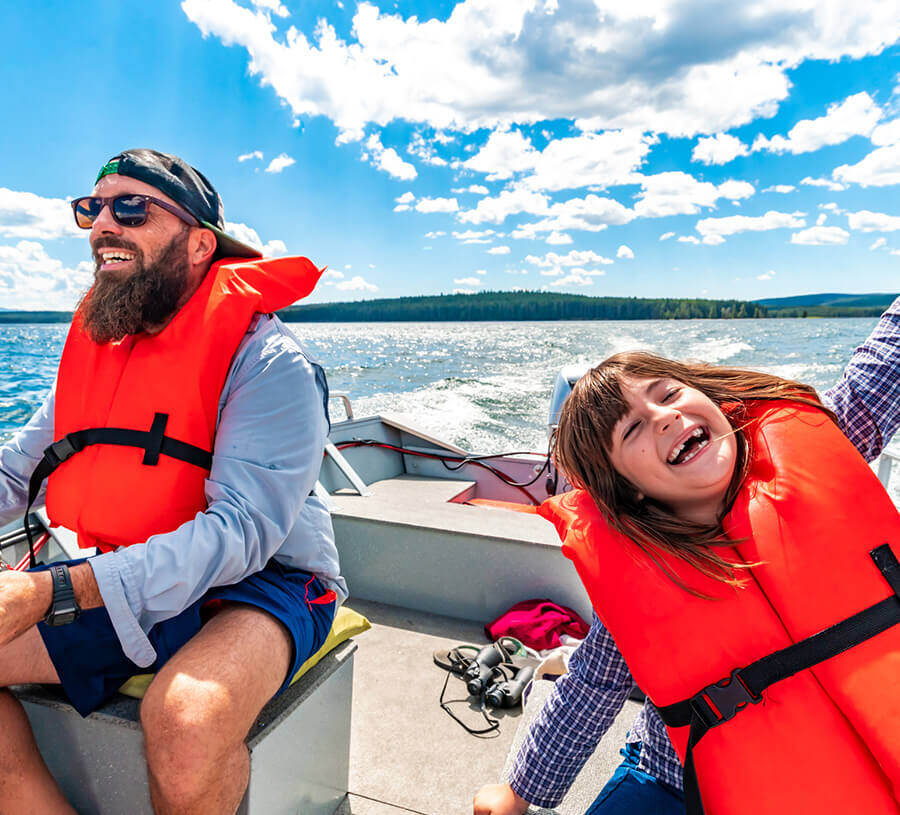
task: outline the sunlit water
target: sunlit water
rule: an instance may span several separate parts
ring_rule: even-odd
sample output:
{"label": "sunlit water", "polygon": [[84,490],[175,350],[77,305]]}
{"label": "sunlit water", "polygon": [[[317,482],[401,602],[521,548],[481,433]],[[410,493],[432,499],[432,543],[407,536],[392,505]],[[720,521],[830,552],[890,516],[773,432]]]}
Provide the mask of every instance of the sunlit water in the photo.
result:
{"label": "sunlit water", "polygon": [[[545,451],[548,399],[558,370],[566,364],[592,364],[617,351],[644,348],[672,357],[756,368],[805,382],[823,392],[837,381],[852,352],[878,322],[876,318],[850,319],[719,320],[606,322],[372,323],[290,324],[305,347],[325,366],[332,390],[349,392],[357,416],[388,412],[425,431],[475,452]],[[0,442],[29,418],[52,383],[67,329],[64,325],[0,326]],[[900,477],[896,473],[891,492],[900,496]],[[335,419],[343,414],[341,406],[332,402]],[[900,438],[890,448],[900,451]]]}

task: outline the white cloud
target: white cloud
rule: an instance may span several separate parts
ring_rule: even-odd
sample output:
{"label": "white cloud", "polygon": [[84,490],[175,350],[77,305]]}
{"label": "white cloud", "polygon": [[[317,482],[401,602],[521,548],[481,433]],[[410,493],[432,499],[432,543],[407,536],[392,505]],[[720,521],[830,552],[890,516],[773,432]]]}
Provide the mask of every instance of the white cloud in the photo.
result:
{"label": "white cloud", "polygon": [[394,178],[407,181],[415,179],[418,174],[416,168],[411,164],[403,160],[394,148],[385,148],[378,134],[372,134],[366,142],[366,148],[370,151],[367,157],[372,165],[384,171]]}
{"label": "white cloud", "polygon": [[472,157],[463,163],[464,168],[487,174],[488,181],[508,179],[514,174],[534,169],[540,154],[519,131],[497,130],[491,133],[485,145]]}
{"label": "white cloud", "polygon": [[743,156],[749,154],[749,148],[740,139],[724,133],[720,133],[710,137],[701,137],[694,149],[692,155],[692,161],[699,162],[709,165],[721,165],[729,162],[739,156]]}
{"label": "white cloud", "polygon": [[833,191],[841,191],[846,189],[846,185],[838,182],[823,178],[804,177],[800,182],[800,184],[810,186],[823,187]]}
{"label": "white cloud", "polygon": [[466,188],[456,188],[452,189],[452,193],[459,194],[470,193],[484,195],[488,195],[490,191],[488,188],[482,185],[474,184]]}
{"label": "white cloud", "polygon": [[426,124],[436,129],[471,130],[556,119],[575,119],[582,130],[635,129],[678,136],[723,132],[763,115],[772,115],[790,91],[789,71],[806,59],[835,61],[878,53],[897,39],[900,17],[893,3],[795,0],[759,3],[749,9],[739,3],[715,4],[715,36],[697,38],[697,31],[710,29],[709,6],[666,0],[640,2],[574,3],[536,7],[535,0],[461,0],[444,19],[409,16],[363,1],[358,4],[348,36],[341,36],[330,22],[320,18],[311,32],[275,26],[268,10],[246,8],[234,0],[183,0],[181,9],[203,34],[247,50],[250,72],[275,91],[296,117],[326,116],[354,138],[368,125],[383,126],[397,119]]}
{"label": "white cloud", "polygon": [[867,155],[859,162],[853,165],[842,165],[836,168],[832,174],[834,178],[846,183],[855,183],[864,187],[873,186],[886,186],[900,184],[900,143],[878,148]]}
{"label": "white cloud", "polygon": [[553,287],[570,286],[586,286],[593,285],[592,277],[573,271],[572,273],[553,281],[549,285]]}
{"label": "white cloud", "polygon": [[74,268],[66,267],[63,262],[49,255],[41,242],[22,240],[14,245],[0,245],[0,300],[6,308],[37,310],[68,310],[73,309],[81,294],[90,286],[93,276],[93,264],[85,260]]}
{"label": "white cloud", "polygon": [[396,203],[401,204],[408,204],[415,200],[415,196],[411,191],[407,191],[398,197],[394,199]]}
{"label": "white cloud", "polygon": [[289,156],[285,153],[282,153],[271,161],[264,171],[268,173],[279,173],[295,163],[295,159]]}
{"label": "white cloud", "polygon": [[481,286],[482,284],[480,279],[475,277],[464,277],[466,278],[454,279],[454,283],[458,285],[477,287]]}
{"label": "white cloud", "polygon": [[866,232],[888,232],[900,230],[900,216],[896,216],[864,210],[862,211],[846,213],[850,229]]}
{"label": "white cloud", "polygon": [[446,232],[442,231],[429,231],[423,236],[429,239],[432,239],[446,235]]}
{"label": "white cloud", "polygon": [[468,230],[462,232],[452,231],[452,236],[456,239],[468,244],[480,244],[491,243],[496,234],[494,230],[489,229],[480,231]]}
{"label": "white cloud", "polygon": [[401,212],[410,211],[412,208],[409,204],[397,204],[393,209],[394,212]]}
{"label": "white cloud", "polygon": [[243,154],[238,157],[238,161],[241,163],[252,159],[263,160],[263,155],[262,151],[256,150],[248,153]]}
{"label": "white cloud", "polygon": [[714,207],[720,197],[733,200],[751,197],[756,190],[749,182],[729,180],[717,186],[709,182],[701,182],[691,175],[680,171],[672,171],[641,177],[642,188],[634,207],[634,214],[638,217],[661,217],[683,214],[696,214],[702,208]]}
{"label": "white cloud", "polygon": [[818,216],[816,223],[817,226],[821,226],[826,222],[827,218],[827,213],[823,212]]}
{"label": "white cloud", "polygon": [[770,271],[764,273],[757,276],[757,280],[765,281],[773,279],[777,273],[773,270],[768,270]]}
{"label": "white cloud", "polygon": [[419,200],[415,206],[416,211],[423,213],[434,213],[438,212],[443,213],[455,212],[459,209],[457,200],[454,198],[434,198],[424,197]]}
{"label": "white cloud", "polygon": [[487,270],[483,269],[478,269],[474,271],[476,272],[475,273],[482,276],[487,274]]}
{"label": "white cloud", "polygon": [[407,152],[427,164],[434,166],[447,166],[448,162],[443,158],[437,155],[434,145],[426,141],[419,132],[413,134],[411,141],[407,149]]}
{"label": "white cloud", "polygon": [[796,187],[792,185],[786,185],[781,184],[768,187],[762,190],[762,192],[773,192],[781,194],[787,194],[795,191]]}
{"label": "white cloud", "polygon": [[250,0],[255,7],[265,11],[269,11],[282,18],[289,16],[289,13],[286,7],[278,0]]}
{"label": "white cloud", "polygon": [[789,131],[787,137],[776,135],[770,139],[760,134],[753,143],[753,151],[764,150],[777,153],[789,152],[793,154],[805,153],[817,150],[825,146],[843,143],[853,136],[858,135],[869,136],[882,116],[882,111],[865,91],[849,97],[841,103],[836,103],[829,106],[825,115],[815,119],[801,120]]}
{"label": "white cloud", "polygon": [[538,222],[522,225],[511,233],[515,239],[534,238],[544,232],[562,232],[570,230],[578,230],[594,232],[605,230],[609,225],[619,225],[628,223],[635,218],[634,211],[627,208],[614,199],[589,194],[583,198],[575,198],[553,204],[544,211],[545,217]]}
{"label": "white cloud", "polygon": [[564,256],[551,251],[542,257],[529,255],[525,258],[526,262],[544,269],[562,267],[582,267],[596,265],[609,265],[615,263],[612,259],[602,256],[590,250],[572,250]]}
{"label": "white cloud", "polygon": [[377,286],[367,281],[362,277],[357,275],[348,280],[344,280],[336,284],[336,289],[344,291],[367,291],[374,292],[378,290]]}
{"label": "white cloud", "polygon": [[700,243],[700,240],[696,236],[690,235],[685,236],[679,236],[677,239],[678,242],[687,243],[696,245]]}
{"label": "white cloud", "polygon": [[849,233],[845,230],[838,227],[819,226],[815,226],[791,235],[791,244],[810,245],[839,245],[846,244],[849,238]]}
{"label": "white cloud", "polygon": [[264,257],[274,257],[286,254],[287,250],[285,243],[279,239],[274,239],[264,242],[256,231],[251,227],[242,223],[228,222],[226,220],[225,227],[226,232],[243,242],[259,249]]}
{"label": "white cloud", "polygon": [[883,237],[879,237],[874,241],[870,247],[870,251],[876,250],[883,247],[887,245],[887,239]]}
{"label": "white cloud", "polygon": [[805,226],[804,213],[786,213],[774,211],[769,211],[761,216],[745,216],[741,215],[718,218],[709,218],[700,220],[696,225],[696,229],[703,237],[703,243],[710,245],[718,245],[724,242],[724,237],[748,231],[765,231],[783,228],[800,228]]}
{"label": "white cloud", "polygon": [[498,246],[487,250],[487,254],[498,255],[503,255],[510,254],[511,250],[509,246]]}
{"label": "white cloud", "polygon": [[890,121],[881,124],[873,130],[870,139],[875,146],[887,146],[900,142],[900,116]]}
{"label": "white cloud", "polygon": [[47,240],[72,236],[84,237],[88,234],[87,230],[82,230],[75,226],[71,205],[63,199],[45,198],[29,192],[0,188],[0,237],[6,238]]}
{"label": "white cloud", "polygon": [[632,259],[635,257],[633,250],[628,246],[623,244],[618,247],[617,254],[616,253],[617,258]]}
{"label": "white cloud", "polygon": [[331,269],[327,269],[322,275],[320,279],[324,285],[333,285],[336,281],[344,279],[345,275],[340,271]]}
{"label": "white cloud", "polygon": [[675,236],[676,233],[674,231],[670,231],[664,233],[660,235],[659,240],[662,241],[668,240]]}
{"label": "white cloud", "polygon": [[565,233],[557,231],[553,231],[546,237],[545,242],[550,245],[568,245],[574,242],[571,236]]}
{"label": "white cloud", "polygon": [[452,290],[452,294],[459,295],[470,295],[478,293],[476,290],[461,288],[455,288]]}
{"label": "white cloud", "polygon": [[461,222],[466,223],[478,224],[487,222],[500,223],[509,215],[523,212],[538,215],[548,212],[549,202],[547,197],[541,194],[517,189],[515,190],[505,190],[495,197],[486,197],[481,199],[474,209],[462,211],[458,217]]}

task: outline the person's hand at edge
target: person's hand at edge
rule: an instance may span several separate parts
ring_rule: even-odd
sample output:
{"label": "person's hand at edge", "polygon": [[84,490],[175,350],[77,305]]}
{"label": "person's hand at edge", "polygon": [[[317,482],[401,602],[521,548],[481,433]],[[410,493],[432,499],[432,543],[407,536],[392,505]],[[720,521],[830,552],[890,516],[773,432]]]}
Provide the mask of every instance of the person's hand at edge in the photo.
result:
{"label": "person's hand at edge", "polygon": [[529,807],[529,803],[519,796],[508,783],[486,785],[481,788],[475,796],[473,804],[473,815],[523,815]]}

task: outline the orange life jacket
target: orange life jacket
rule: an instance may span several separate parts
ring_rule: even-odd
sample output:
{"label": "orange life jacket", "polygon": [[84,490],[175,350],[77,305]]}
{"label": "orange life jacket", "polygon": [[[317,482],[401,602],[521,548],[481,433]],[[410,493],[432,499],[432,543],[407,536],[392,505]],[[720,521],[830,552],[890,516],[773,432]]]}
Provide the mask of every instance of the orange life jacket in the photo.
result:
{"label": "orange life jacket", "polygon": [[[733,672],[801,641],[809,648],[808,638],[876,604],[896,622],[900,620],[900,569],[879,571],[869,552],[887,543],[900,554],[900,516],[882,486],[854,447],[821,411],[798,403],[762,402],[750,407],[751,423],[745,430],[751,449],[750,472],[723,526],[733,545],[715,550],[734,563],[756,563],[740,590],[706,577],[677,558],[659,552],[655,557],[687,585],[714,599],[700,599],[677,585],[634,543],[610,528],[588,494],[578,490],[549,499],[538,511],[557,525],[565,554],[573,560],[598,615],[617,643],[637,682],[663,714],[676,708],[689,714],[667,730],[683,763],[688,753],[690,727],[697,725],[703,739],[691,738],[692,753],[685,768],[685,796],[691,812],[687,768],[698,780],[706,815],[857,813],[895,815],[900,811],[900,628],[896,624],[857,645],[758,691],[731,676]],[[771,671],[776,660],[758,663]],[[697,721],[713,723],[707,731]]]}
{"label": "orange life jacket", "polygon": [[214,264],[193,296],[158,334],[140,334],[98,345],[83,331],[79,314],[74,317],[61,358],[55,398],[54,436],[58,441],[46,450],[45,459],[56,465],[48,479],[46,507],[51,522],[76,530],[80,547],[98,546],[102,551],[147,540],[151,535],[171,531],[207,508],[204,486],[210,468],[220,396],[234,355],[255,314],[276,311],[311,293],[321,273],[306,257],[262,260],[224,260]]}

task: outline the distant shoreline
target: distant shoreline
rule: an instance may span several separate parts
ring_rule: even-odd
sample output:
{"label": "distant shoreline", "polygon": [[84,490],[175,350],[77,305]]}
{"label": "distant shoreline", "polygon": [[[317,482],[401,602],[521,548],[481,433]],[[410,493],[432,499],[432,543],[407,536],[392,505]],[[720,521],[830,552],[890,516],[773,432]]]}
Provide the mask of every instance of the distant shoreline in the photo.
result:
{"label": "distant shoreline", "polygon": [[[860,317],[878,317],[891,303],[897,294],[817,294],[757,301],[668,298],[589,297],[582,295],[535,292],[481,292],[475,294],[408,297],[347,302],[307,304],[289,307],[277,313],[286,322],[438,322],[635,320]],[[72,311],[0,311],[0,324],[57,324],[71,322]]]}

